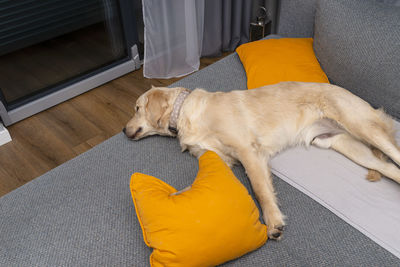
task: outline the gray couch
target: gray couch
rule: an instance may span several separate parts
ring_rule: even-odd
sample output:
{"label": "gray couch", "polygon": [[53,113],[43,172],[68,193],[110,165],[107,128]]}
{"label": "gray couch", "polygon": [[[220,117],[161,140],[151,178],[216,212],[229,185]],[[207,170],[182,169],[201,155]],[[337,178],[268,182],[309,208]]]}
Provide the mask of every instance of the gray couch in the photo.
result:
{"label": "gray couch", "polygon": [[[148,266],[151,249],[145,246],[128,187],[132,172],[141,172],[158,177],[180,190],[192,183],[197,171],[197,160],[186,153],[181,153],[177,139],[155,136],[136,142],[129,141],[123,134],[118,134],[98,146],[10,193],[0,198],[0,266]],[[384,4],[360,0],[363,4],[359,6],[360,1],[346,0],[282,0],[277,15],[277,35],[293,37],[315,37],[314,46],[317,56],[332,82],[343,86],[369,101],[375,106],[383,106],[394,116],[398,118],[400,108],[399,99],[399,49],[391,49],[400,43],[399,27],[392,23],[398,23],[399,9],[395,7],[388,9]],[[225,266],[400,266],[400,260],[325,208],[278,177],[273,176],[282,212],[289,218],[282,242],[268,241],[262,248],[223,265]],[[246,89],[246,76],[237,54],[233,54],[218,62],[172,85],[193,89],[199,87],[212,91],[224,91],[234,89]],[[362,12],[368,12],[368,21],[384,16],[388,19],[382,27],[378,22],[368,24],[370,36],[361,34],[364,21],[359,23],[360,30],[347,30],[346,25],[355,19],[363,18]],[[379,49],[388,49],[391,54],[383,58],[367,60],[374,50],[373,43],[379,43]],[[242,167],[237,165],[233,170],[240,181],[252,192],[249,182]],[[343,11],[343,5],[354,5],[353,9],[363,11],[352,15]],[[381,74],[372,75],[367,72],[376,66],[384,69]],[[372,68],[352,68],[360,59],[363,67],[369,64]],[[399,1],[388,1],[395,6]],[[367,38],[366,42],[357,42],[363,38]],[[386,31],[392,31],[389,37]],[[280,38],[276,35],[268,38]]]}

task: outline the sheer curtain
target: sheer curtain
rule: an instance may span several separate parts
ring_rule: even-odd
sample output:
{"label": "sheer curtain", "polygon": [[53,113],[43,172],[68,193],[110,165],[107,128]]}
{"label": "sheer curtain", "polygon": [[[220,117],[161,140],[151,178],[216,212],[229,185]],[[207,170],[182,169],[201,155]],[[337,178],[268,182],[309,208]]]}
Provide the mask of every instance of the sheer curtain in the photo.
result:
{"label": "sheer curtain", "polygon": [[277,6],[277,0],[171,0],[167,1],[161,0],[143,0],[143,13],[145,30],[144,76],[148,78],[167,78],[183,76],[198,70],[200,63],[200,56],[217,56],[226,51],[234,51],[238,45],[249,42],[249,32],[250,22],[255,20],[260,6],[264,6],[268,11],[269,16],[273,21],[273,28],[275,28],[275,17]]}
{"label": "sheer curtain", "polygon": [[199,69],[200,61],[200,56],[202,49],[203,30],[204,24],[204,0],[175,0],[171,1],[149,0],[143,0],[143,16],[145,29],[144,36],[145,38],[144,43],[145,47],[144,56],[144,76],[148,78],[167,78],[184,76]]}

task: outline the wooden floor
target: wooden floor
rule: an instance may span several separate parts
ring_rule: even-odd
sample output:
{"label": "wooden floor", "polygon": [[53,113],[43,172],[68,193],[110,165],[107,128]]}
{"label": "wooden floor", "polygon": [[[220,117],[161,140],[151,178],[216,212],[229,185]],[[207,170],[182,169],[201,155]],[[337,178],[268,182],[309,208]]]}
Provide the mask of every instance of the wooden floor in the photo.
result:
{"label": "wooden floor", "polygon": [[[0,196],[5,194],[86,151],[103,141],[120,132],[132,115],[135,102],[138,96],[150,88],[152,84],[156,86],[167,86],[182,78],[164,79],[147,79],[143,77],[142,68],[119,78],[56,106],[8,127],[11,136],[13,141],[0,147]],[[219,58],[201,58],[201,69],[229,54],[225,53]]]}

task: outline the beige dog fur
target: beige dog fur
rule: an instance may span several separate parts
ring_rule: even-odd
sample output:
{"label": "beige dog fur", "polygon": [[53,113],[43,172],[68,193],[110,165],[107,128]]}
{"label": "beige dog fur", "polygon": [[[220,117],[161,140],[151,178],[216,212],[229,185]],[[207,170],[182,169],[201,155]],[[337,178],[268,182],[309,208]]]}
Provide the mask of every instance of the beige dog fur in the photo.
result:
{"label": "beige dog fur", "polygon": [[[341,153],[360,165],[371,170],[367,178],[374,181],[380,178],[380,173],[400,183],[400,169],[383,158],[382,152],[396,163],[400,165],[400,152],[395,141],[392,121],[383,111],[374,109],[366,102],[343,88],[329,84],[286,82],[250,90],[211,93],[201,89],[196,89],[191,92],[183,103],[177,123],[178,135],[182,150],[188,149],[197,158],[206,150],[212,150],[219,154],[229,166],[239,160],[244,167],[263,212],[263,217],[268,226],[268,236],[273,239],[281,239],[284,223],[284,217],[278,206],[268,164],[269,159],[280,151],[291,146],[302,145],[313,145],[323,148],[331,148]],[[153,87],[137,99],[135,116],[127,123],[125,132],[128,137],[136,140],[153,134],[175,136],[168,128],[169,119],[176,98],[185,88],[157,88]]]}

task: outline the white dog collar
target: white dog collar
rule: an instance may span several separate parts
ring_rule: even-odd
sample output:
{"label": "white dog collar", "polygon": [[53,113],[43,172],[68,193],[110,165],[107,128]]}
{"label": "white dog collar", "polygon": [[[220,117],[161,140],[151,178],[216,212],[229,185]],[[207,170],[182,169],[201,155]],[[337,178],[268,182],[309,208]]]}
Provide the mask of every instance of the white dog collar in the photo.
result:
{"label": "white dog collar", "polygon": [[177,134],[178,130],[177,129],[177,122],[181,108],[185,99],[189,95],[191,91],[190,91],[186,89],[179,94],[174,103],[173,111],[172,112],[170,116],[169,125],[168,129],[175,134]]}

